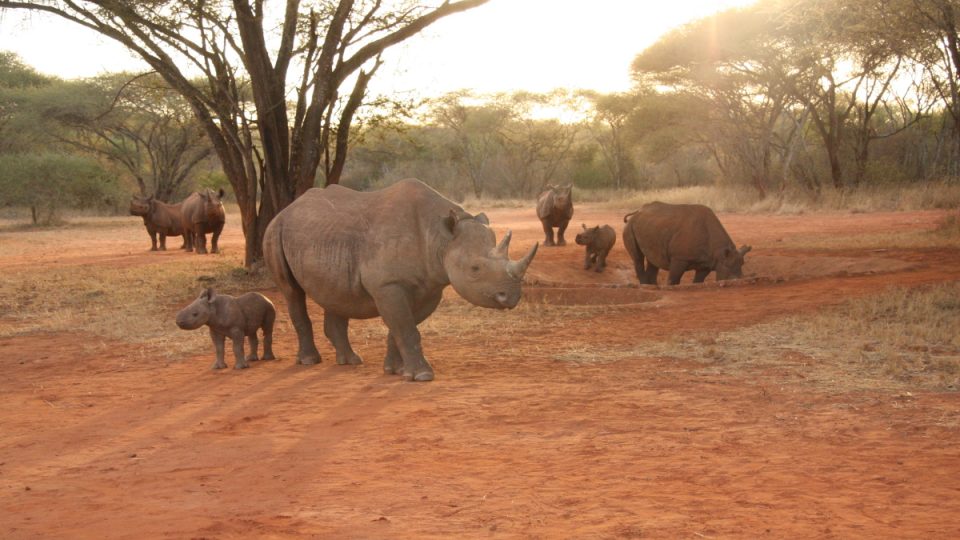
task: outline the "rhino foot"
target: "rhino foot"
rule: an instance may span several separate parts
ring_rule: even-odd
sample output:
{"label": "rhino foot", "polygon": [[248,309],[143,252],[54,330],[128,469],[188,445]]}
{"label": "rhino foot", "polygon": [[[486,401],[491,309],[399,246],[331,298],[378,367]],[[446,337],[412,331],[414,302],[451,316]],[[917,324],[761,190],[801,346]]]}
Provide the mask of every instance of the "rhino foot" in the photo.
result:
{"label": "rhino foot", "polygon": [[255,354],[251,354],[247,356],[246,355],[245,361],[248,362],[254,362],[259,361],[259,357]]}
{"label": "rhino foot", "polygon": [[405,381],[422,382],[426,382],[434,380],[434,373],[430,370],[426,370],[413,374],[404,372],[403,376]]}
{"label": "rhino foot", "polygon": [[338,354],[335,362],[339,365],[359,365],[363,364],[363,360],[360,356],[353,352],[348,355],[342,355]]}
{"label": "rhino foot", "polygon": [[555,244],[559,246],[564,246],[566,245],[566,241],[562,239]]}
{"label": "rhino foot", "polygon": [[308,355],[298,355],[297,364],[306,365],[314,365],[320,363],[321,361],[319,354],[312,354]]}
{"label": "rhino foot", "polygon": [[272,352],[268,353],[266,353],[263,358],[264,361],[272,360],[276,360],[276,358]]}
{"label": "rhino foot", "polygon": [[249,368],[249,364],[246,362],[242,362],[244,363],[237,362],[234,367],[235,371],[236,370],[246,369]]}
{"label": "rhino foot", "polygon": [[215,370],[224,369],[227,367],[226,363],[218,361],[216,362],[215,362],[211,369]]}

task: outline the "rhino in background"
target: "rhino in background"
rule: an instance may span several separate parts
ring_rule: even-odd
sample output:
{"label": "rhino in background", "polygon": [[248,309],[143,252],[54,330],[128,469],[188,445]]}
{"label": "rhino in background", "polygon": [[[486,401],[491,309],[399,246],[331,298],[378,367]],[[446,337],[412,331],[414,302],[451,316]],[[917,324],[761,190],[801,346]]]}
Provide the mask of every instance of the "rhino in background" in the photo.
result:
{"label": "rhino in background", "polygon": [[[166,250],[166,236],[184,236],[184,242],[180,249],[185,249],[189,247],[188,236],[183,234],[182,211],[182,203],[170,204],[156,200],[154,196],[145,197],[134,195],[131,198],[129,210],[131,215],[141,216],[144,224],[151,239],[151,251]],[[158,235],[159,237],[159,249],[158,246]]]}
{"label": "rhino in background", "polygon": [[206,233],[212,233],[211,244],[211,253],[219,253],[218,240],[225,223],[225,213],[221,200],[225,193],[222,188],[215,192],[209,189],[193,193],[182,202],[182,225],[185,236],[189,236],[187,243],[187,251],[194,250],[199,254],[207,254],[206,243]]}
{"label": "rhino in background", "polygon": [[433,369],[424,357],[417,325],[434,312],[441,300],[444,289],[450,284],[459,295],[476,306],[498,309],[514,308],[521,298],[521,280],[536,253],[537,244],[521,259],[513,262],[507,257],[511,234],[508,230],[498,245],[485,214],[473,216],[418,180],[404,180],[379,191],[359,192],[337,185],[309,190],[280,212],[266,228],[262,247],[266,266],[285,298],[299,341],[297,364],[316,364],[320,361],[305,300],[308,296],[324,309],[324,333],[335,347],[337,364],[361,364],[348,339],[348,320],[381,317],[389,330],[384,368],[386,374],[402,374],[406,380],[429,381],[434,378]]}
{"label": "rhino in background", "polygon": [[[536,210],[545,234],[544,246],[565,245],[564,233],[573,215],[572,190],[572,184],[560,187],[550,185],[538,197]],[[554,239],[553,227],[558,228],[556,243]]]}
{"label": "rhino in background", "polygon": [[741,279],[745,254],[751,250],[750,245],[737,248],[713,211],[706,206],[652,202],[631,213],[624,216],[623,242],[634,263],[636,274],[641,284],[656,284],[659,268],[669,270],[669,285],[677,285],[687,270],[695,270],[694,283],[702,283],[711,271],[715,271],[717,280]]}

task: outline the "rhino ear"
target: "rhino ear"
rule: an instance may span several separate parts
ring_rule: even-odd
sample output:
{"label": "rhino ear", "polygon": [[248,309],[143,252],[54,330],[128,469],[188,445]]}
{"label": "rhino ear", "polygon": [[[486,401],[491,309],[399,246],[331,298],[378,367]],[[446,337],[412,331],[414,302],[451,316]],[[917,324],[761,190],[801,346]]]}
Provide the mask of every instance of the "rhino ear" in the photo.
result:
{"label": "rhino ear", "polygon": [[739,252],[741,256],[745,256],[748,252],[752,250],[752,246],[746,245],[744,245],[740,247]]}
{"label": "rhino ear", "polygon": [[460,219],[457,213],[454,209],[451,209],[448,216],[444,218],[444,222],[448,230],[452,233]]}
{"label": "rhino ear", "polygon": [[487,226],[489,226],[490,223],[488,218],[485,213],[481,213],[473,217],[475,218],[473,219]]}
{"label": "rhino ear", "polygon": [[582,223],[582,228],[585,232],[587,229],[587,225],[586,227],[585,223]]}
{"label": "rhino ear", "polygon": [[222,198],[225,194],[225,190],[222,188],[221,187],[218,191],[218,198]]}
{"label": "rhino ear", "polygon": [[207,287],[201,294],[200,298],[208,301],[209,302],[213,301],[215,295],[213,287]]}

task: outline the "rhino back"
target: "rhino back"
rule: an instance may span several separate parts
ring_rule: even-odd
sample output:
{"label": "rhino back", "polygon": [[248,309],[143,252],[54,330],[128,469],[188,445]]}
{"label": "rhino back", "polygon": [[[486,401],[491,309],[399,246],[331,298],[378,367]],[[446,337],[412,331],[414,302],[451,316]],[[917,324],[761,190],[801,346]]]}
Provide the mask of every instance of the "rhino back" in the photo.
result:
{"label": "rhino back", "polygon": [[728,246],[732,247],[733,243],[713,211],[702,205],[677,205],[655,202],[644,205],[630,220],[629,226],[633,227],[634,236],[644,255],[657,266],[663,268],[669,267],[671,260],[676,259],[707,264],[712,261],[713,254],[717,249]]}
{"label": "rhino back", "polygon": [[537,201],[537,217],[542,220],[549,218],[554,205],[554,193],[552,189],[548,189],[540,194]]}
{"label": "rhino back", "polygon": [[421,294],[441,290],[448,282],[439,257],[439,251],[451,235],[444,229],[443,220],[456,205],[418,181],[406,180],[379,191],[359,192],[336,185],[309,190],[277,215],[281,249],[294,279],[314,301],[330,311],[351,318],[369,318],[379,315],[369,291],[388,284],[398,284]]}
{"label": "rhino back", "polygon": [[596,241],[595,240],[596,249],[609,250],[614,246],[616,239],[616,233],[613,228],[608,225],[604,225],[599,229]]}
{"label": "rhino back", "polygon": [[182,223],[182,216],[181,209],[182,203],[170,204],[155,201],[153,211],[146,218],[155,229],[162,232],[167,235],[181,235],[183,230]]}

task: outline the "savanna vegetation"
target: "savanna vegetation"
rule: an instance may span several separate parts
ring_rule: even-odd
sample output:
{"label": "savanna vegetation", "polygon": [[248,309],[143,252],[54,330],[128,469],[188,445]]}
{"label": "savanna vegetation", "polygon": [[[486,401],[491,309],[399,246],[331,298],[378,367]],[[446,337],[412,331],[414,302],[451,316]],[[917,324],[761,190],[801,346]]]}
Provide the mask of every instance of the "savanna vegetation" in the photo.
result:
{"label": "savanna vegetation", "polygon": [[[129,47],[153,68],[152,74],[110,74],[86,81],[63,81],[41,75],[8,53],[0,57],[0,155],[67,153],[100,170],[101,206],[117,208],[125,190],[153,194],[162,200],[178,199],[197,185],[231,185],[242,214],[248,265],[259,257],[259,235],[274,213],[311,186],[341,183],[362,189],[383,186],[404,177],[419,177],[455,199],[530,199],[548,183],[574,183],[579,200],[639,197],[635,193],[668,190],[681,200],[741,209],[792,211],[821,207],[865,209],[957,206],[960,165],[960,64],[954,3],[947,0],[764,1],[686,24],[639,53],[630,67],[637,85],[631,91],[614,94],[563,88],[547,94],[474,95],[467,91],[403,102],[366,92],[381,63],[381,53],[441,18],[485,3],[481,0],[437,4],[410,2],[388,7],[378,2],[325,2],[311,9],[290,1],[284,14],[268,14],[260,4],[177,3],[176,9],[124,9],[91,3],[0,2],[0,10],[39,9],[78,21]],[[56,207],[86,205],[92,200],[58,188]],[[0,181],[19,186],[46,181],[43,175],[0,174]],[[269,49],[267,18],[277,15],[278,47]],[[10,188],[0,204],[33,206]],[[50,220],[54,212],[34,210],[37,221]],[[193,27],[200,35],[175,30]]]}

